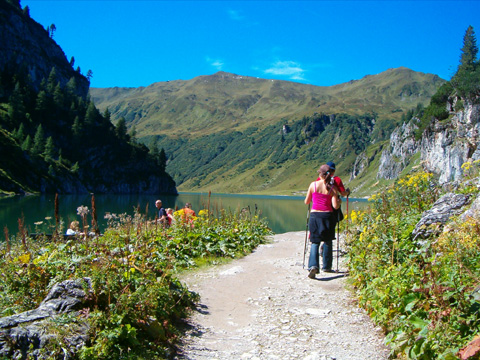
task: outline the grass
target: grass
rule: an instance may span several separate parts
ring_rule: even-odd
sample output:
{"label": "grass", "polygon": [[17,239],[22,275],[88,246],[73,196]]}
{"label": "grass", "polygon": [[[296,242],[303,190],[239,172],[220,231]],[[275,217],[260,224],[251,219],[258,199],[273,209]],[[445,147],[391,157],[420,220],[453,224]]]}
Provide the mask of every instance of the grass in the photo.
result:
{"label": "grass", "polygon": [[[188,290],[176,277],[184,271],[226,262],[249,253],[259,244],[266,241],[271,232],[264,222],[255,215],[244,211],[234,213],[220,209],[216,217],[207,210],[201,210],[198,217],[183,221],[180,217],[174,225],[166,229],[150,221],[140,213],[130,216],[123,214],[109,214],[109,227],[102,236],[95,238],[86,238],[82,236],[64,241],[62,237],[50,239],[29,239],[24,231],[13,237],[8,237],[8,241],[0,249],[0,272],[5,275],[0,278],[0,316],[7,316],[36,308],[53,285],[64,280],[89,277],[93,287],[83,310],[71,315],[72,323],[85,321],[89,326],[89,342],[76,352],[64,345],[61,339],[68,335],[65,327],[52,325],[51,331],[60,334],[60,339],[48,341],[43,350],[53,357],[63,354],[63,347],[73,359],[136,359],[167,358],[173,350],[181,334],[181,321],[187,316],[198,300],[198,295]],[[90,211],[83,225],[90,224]]]}

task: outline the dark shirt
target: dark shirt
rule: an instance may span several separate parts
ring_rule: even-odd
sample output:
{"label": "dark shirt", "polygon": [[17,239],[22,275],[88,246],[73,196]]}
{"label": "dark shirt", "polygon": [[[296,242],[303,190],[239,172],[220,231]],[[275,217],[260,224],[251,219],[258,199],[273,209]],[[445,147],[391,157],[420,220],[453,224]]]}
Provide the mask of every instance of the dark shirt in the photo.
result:
{"label": "dark shirt", "polygon": [[158,214],[158,219],[160,219],[164,216],[167,217],[167,215],[166,211],[163,207],[159,209]]}

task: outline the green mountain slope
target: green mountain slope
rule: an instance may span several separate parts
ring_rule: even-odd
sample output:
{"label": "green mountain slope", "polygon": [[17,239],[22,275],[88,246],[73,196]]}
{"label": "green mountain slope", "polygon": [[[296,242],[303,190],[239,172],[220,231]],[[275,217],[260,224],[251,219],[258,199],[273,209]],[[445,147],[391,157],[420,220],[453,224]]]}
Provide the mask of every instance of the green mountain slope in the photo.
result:
{"label": "green mountain slope", "polygon": [[333,114],[337,113],[358,114],[375,111],[381,118],[399,118],[402,112],[414,107],[419,103],[426,104],[431,96],[444,81],[435,75],[419,73],[405,68],[389,69],[379,75],[367,76],[360,80],[329,87],[312,86],[288,81],[270,80],[243,76],[222,72],[207,76],[202,76],[186,81],[181,80],[155,83],[147,87],[133,88],[90,88],[90,95],[100,110],[110,109],[113,120],[124,117],[130,126],[135,125],[139,137],[148,135],[189,136],[200,136],[225,130],[236,130],[241,131],[248,127],[264,127],[285,119],[300,118],[318,113]]}
{"label": "green mountain slope", "polygon": [[186,81],[181,80],[157,83],[141,88],[90,88],[91,97],[100,109],[111,111],[113,123],[123,117],[128,127],[135,129],[137,138],[146,144],[164,149],[168,159],[167,168],[181,191],[207,191],[235,193],[271,193],[290,194],[305,190],[321,163],[333,159],[337,164],[337,174],[348,180],[357,156],[373,144],[375,148],[374,157],[380,155],[383,144],[405,113],[420,104],[427,105],[432,94],[445,82],[436,75],[419,73],[405,68],[398,68],[331,87],[320,87],[285,81],[260,79],[221,72],[208,76],[202,76]]}

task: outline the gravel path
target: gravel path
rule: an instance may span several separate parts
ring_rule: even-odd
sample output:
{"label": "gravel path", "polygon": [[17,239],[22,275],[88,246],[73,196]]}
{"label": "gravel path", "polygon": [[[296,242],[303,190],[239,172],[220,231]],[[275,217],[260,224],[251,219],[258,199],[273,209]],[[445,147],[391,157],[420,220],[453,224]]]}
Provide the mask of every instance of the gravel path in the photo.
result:
{"label": "gravel path", "polygon": [[[340,258],[339,273],[320,273],[315,280],[307,278],[307,270],[302,268],[305,231],[273,235],[271,243],[261,246],[251,255],[224,265],[187,274],[182,279],[190,289],[200,294],[200,303],[190,320],[190,327],[181,346],[181,353],[176,359],[194,360],[201,359],[272,359],[336,360],[388,359],[388,350],[383,344],[384,338],[380,329],[374,326],[363,310],[358,308],[351,294],[346,288],[346,270]],[[337,263],[334,258],[334,269]]]}

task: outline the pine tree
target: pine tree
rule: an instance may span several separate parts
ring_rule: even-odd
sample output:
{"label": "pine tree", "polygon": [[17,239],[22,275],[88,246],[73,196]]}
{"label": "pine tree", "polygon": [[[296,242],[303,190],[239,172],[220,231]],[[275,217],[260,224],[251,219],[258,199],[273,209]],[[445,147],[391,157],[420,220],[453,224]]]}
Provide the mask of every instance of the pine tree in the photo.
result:
{"label": "pine tree", "polygon": [[81,135],[82,129],[82,125],[78,116],[76,116],[74,120],[74,122],[72,128],[72,132],[74,136],[74,137],[78,137]]}
{"label": "pine tree", "polygon": [[25,134],[24,125],[22,122],[19,127],[15,132],[14,137],[20,145],[21,144],[22,144],[25,138]]}
{"label": "pine tree", "polygon": [[39,155],[43,153],[45,149],[45,144],[44,131],[42,125],[38,125],[38,126],[34,137],[33,146],[31,150],[32,154],[37,155]]}
{"label": "pine tree", "polygon": [[127,138],[127,134],[126,121],[124,117],[121,117],[118,121],[116,125],[116,133],[117,137],[121,140],[125,140]]}
{"label": "pine tree", "polygon": [[59,82],[57,85],[55,88],[53,96],[55,104],[59,111],[64,105],[64,94]]}
{"label": "pine tree", "polygon": [[54,159],[55,157],[55,148],[53,140],[54,139],[50,136],[49,136],[46,141],[46,142],[43,154],[45,158],[50,159]]}
{"label": "pine tree", "polygon": [[457,93],[461,98],[473,103],[480,101],[480,71],[477,58],[478,52],[478,46],[477,48],[475,33],[472,26],[469,26],[464,35],[462,51],[460,58],[460,62],[458,69],[451,82]]}
{"label": "pine tree", "polygon": [[166,154],[164,148],[161,148],[158,158],[158,160],[159,166],[162,172],[165,172],[167,160]]}
{"label": "pine tree", "polygon": [[48,95],[52,96],[54,92],[58,82],[57,77],[56,71],[55,67],[52,67],[52,69],[49,75],[47,83],[47,91]]}
{"label": "pine tree", "polygon": [[88,126],[92,126],[96,124],[97,117],[99,116],[98,110],[96,108],[93,102],[94,101],[90,101],[88,105],[88,106],[85,117],[85,124]]}
{"label": "pine tree", "polygon": [[463,46],[461,50],[462,51],[460,59],[459,69],[470,71],[474,70],[477,63],[477,59],[478,49],[476,42],[476,38],[474,30],[472,26],[469,26],[466,31],[464,37],[463,42]]}
{"label": "pine tree", "polygon": [[26,152],[30,152],[32,145],[32,141],[30,135],[27,135],[27,136],[23,142],[21,146],[22,150]]}

